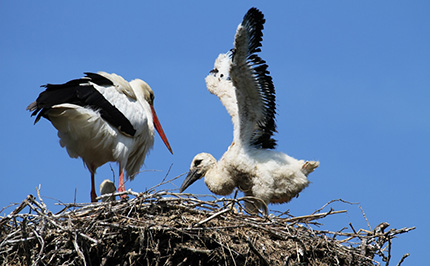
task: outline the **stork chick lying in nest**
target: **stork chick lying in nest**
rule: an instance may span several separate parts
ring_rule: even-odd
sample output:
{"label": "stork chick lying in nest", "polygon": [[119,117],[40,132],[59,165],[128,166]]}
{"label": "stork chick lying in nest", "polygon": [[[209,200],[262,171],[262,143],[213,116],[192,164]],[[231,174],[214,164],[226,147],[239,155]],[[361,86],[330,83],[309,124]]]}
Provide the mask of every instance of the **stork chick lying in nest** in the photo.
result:
{"label": "stork chick lying in nest", "polygon": [[205,177],[205,182],[211,192],[220,195],[230,195],[236,187],[243,191],[246,197],[261,199],[246,202],[247,211],[254,212],[262,208],[267,214],[267,203],[287,203],[309,184],[307,175],[320,165],[318,161],[307,161],[295,159],[283,153],[275,151],[276,142],[272,137],[276,131],[275,118],[275,90],[265,62],[257,54],[261,46],[264,16],[257,8],[251,8],[244,17],[242,23],[238,26],[234,43],[234,49],[225,54],[220,54],[216,60],[214,68],[206,78],[207,89],[219,98],[231,117],[234,128],[234,137],[233,142],[218,162],[213,156],[207,153],[201,153],[195,156],[191,164],[189,173],[179,191],[182,192],[198,179]]}

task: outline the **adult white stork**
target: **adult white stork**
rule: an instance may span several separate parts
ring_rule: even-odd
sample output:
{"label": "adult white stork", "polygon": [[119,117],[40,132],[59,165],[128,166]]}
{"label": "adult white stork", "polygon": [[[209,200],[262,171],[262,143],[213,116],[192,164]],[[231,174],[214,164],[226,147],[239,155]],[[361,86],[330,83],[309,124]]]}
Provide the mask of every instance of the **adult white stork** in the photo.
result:
{"label": "adult white stork", "polygon": [[96,202],[95,182],[94,178],[97,168],[110,161],[119,162],[119,191],[124,191],[124,171],[127,179],[133,180],[143,164],[147,153],[154,143],[154,126],[170,152],[173,153],[155,112],[153,105],[154,97],[153,91],[147,83],[140,79],[136,79],[128,82],[118,75],[99,72],[97,73],[86,73],[85,77],[73,80],[63,84],[49,84],[42,86],[47,89],[39,95],[36,101],[30,104],[26,109],[33,112],[32,116],[37,115],[34,123],[38,122],[42,116],[48,119],[58,131],[61,146],[66,148],[70,158],[81,158],[91,174],[91,201]]}
{"label": "adult white stork", "polygon": [[257,200],[246,204],[248,211],[256,211],[255,207],[267,209],[267,203],[281,203],[288,202],[309,184],[307,177],[320,163],[316,161],[305,161],[295,159],[283,153],[275,151],[276,142],[272,137],[276,131],[275,118],[275,90],[265,62],[257,54],[260,50],[262,38],[263,25],[265,21],[264,16],[257,8],[251,8],[246,14],[235,35],[234,48],[226,54],[220,54],[215,62],[215,67],[206,78],[207,89],[219,98],[231,117],[234,128],[234,137],[233,142],[218,162],[213,156],[207,153],[201,153],[195,156],[191,164],[189,173],[180,189],[181,193],[194,182],[204,176],[206,185],[213,193],[221,195],[229,195],[236,186],[246,195],[262,200],[265,204]]}

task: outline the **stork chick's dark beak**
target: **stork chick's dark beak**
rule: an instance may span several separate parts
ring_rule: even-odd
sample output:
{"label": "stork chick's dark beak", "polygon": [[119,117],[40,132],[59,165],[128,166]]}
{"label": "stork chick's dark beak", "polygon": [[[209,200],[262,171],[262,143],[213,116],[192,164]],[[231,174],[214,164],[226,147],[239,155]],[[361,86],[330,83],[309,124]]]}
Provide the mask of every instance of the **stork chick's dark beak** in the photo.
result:
{"label": "stork chick's dark beak", "polygon": [[180,188],[180,193],[181,193],[192,184],[196,181],[203,177],[199,170],[200,170],[198,167],[197,169],[191,170],[190,171],[184,181]]}

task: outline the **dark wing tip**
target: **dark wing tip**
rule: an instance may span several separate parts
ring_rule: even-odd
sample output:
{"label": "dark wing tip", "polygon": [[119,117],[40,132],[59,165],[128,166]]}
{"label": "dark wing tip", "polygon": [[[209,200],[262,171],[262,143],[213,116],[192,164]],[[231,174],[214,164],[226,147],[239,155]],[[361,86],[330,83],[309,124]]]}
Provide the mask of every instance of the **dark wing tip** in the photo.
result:
{"label": "dark wing tip", "polygon": [[254,7],[250,9],[245,15],[242,22],[242,26],[245,27],[249,34],[248,54],[251,54],[262,51],[258,48],[262,46],[262,39],[265,20],[264,15],[261,11]]}
{"label": "dark wing tip", "polygon": [[34,102],[28,105],[26,109],[27,110],[31,112],[33,112],[37,107],[37,103],[35,100]]}
{"label": "dark wing tip", "polygon": [[272,138],[273,135],[276,131],[275,114],[276,116],[275,90],[270,72],[267,70],[268,66],[265,61],[256,54],[262,50],[260,48],[262,45],[264,24],[265,22],[264,14],[259,10],[254,7],[249,9],[243,18],[242,25],[248,33],[248,53],[247,62],[252,72],[253,77],[257,85],[261,99],[264,105],[264,120],[258,123],[259,128],[255,132],[251,144],[259,148],[272,149],[276,147],[276,140]]}

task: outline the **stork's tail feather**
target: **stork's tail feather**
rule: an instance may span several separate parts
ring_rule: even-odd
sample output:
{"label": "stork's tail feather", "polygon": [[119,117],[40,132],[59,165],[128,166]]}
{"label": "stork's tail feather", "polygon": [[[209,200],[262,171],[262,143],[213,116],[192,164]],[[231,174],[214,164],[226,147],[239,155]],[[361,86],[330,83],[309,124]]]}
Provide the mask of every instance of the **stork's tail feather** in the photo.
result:
{"label": "stork's tail feather", "polygon": [[319,165],[320,164],[319,161],[306,161],[302,167],[302,171],[306,176],[313,172]]}

